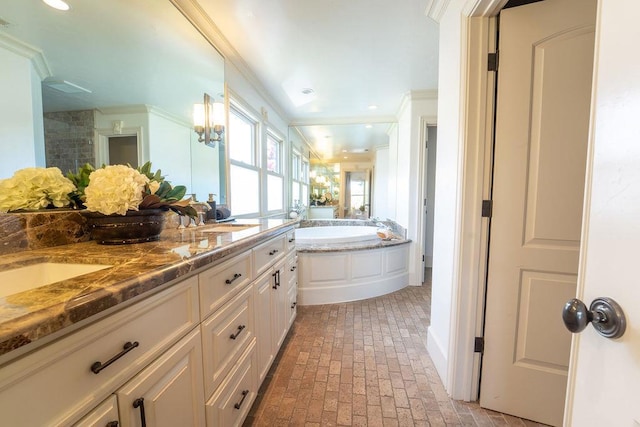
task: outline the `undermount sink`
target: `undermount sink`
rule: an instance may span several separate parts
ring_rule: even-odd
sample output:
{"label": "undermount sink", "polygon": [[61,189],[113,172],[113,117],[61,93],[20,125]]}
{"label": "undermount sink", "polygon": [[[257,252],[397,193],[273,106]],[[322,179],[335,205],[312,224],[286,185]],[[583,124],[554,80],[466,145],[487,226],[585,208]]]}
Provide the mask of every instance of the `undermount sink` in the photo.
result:
{"label": "undermount sink", "polygon": [[235,232],[259,226],[256,224],[221,224],[215,225],[208,226],[200,231],[207,232]]}
{"label": "undermount sink", "polygon": [[94,264],[78,264],[47,262],[43,262],[26,266],[4,271],[0,271],[0,297],[6,297],[6,296],[26,291],[57,282],[80,276],[107,268],[111,267],[111,265]]}

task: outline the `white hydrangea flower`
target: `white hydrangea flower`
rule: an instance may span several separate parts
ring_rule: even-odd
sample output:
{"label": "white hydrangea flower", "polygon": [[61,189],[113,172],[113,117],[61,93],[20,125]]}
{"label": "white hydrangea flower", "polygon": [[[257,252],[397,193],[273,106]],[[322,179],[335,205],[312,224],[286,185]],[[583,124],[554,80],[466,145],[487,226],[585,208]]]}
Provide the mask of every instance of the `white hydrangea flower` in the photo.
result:
{"label": "white hydrangea flower", "polygon": [[86,199],[85,204],[87,210],[101,213],[106,215],[115,214],[125,215],[128,210],[138,210],[138,206],[143,200],[145,187],[149,182],[148,177],[142,174],[135,169],[124,165],[110,165],[92,172],[89,178],[89,184],[85,190]]}
{"label": "white hydrangea flower", "polygon": [[11,178],[0,180],[0,212],[42,209],[51,206],[58,208],[68,206],[70,202],[69,194],[75,190],[75,186],[70,180],[63,176],[59,168],[55,167],[48,168],[27,168],[16,171]]}

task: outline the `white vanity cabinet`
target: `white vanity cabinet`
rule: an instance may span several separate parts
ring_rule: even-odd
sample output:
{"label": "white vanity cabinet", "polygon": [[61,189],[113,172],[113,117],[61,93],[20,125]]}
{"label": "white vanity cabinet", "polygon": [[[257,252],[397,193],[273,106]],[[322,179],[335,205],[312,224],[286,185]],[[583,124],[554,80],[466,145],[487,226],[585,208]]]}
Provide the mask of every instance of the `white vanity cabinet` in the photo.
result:
{"label": "white vanity cabinet", "polygon": [[82,418],[78,423],[74,424],[74,427],[118,427],[122,426],[119,416],[118,409],[117,399],[115,395],[112,395]]}
{"label": "white vanity cabinet", "polygon": [[138,426],[169,427],[182,426],[205,427],[205,421],[200,331],[196,328],[116,392],[122,426]]}
{"label": "white vanity cabinet", "polygon": [[3,426],[33,426],[72,425],[99,405],[126,382],[166,351],[199,324],[197,277],[191,277],[162,291],[7,364],[0,368],[0,411]]}
{"label": "white vanity cabinet", "polygon": [[165,289],[109,314],[0,367],[0,424],[10,426],[76,426],[80,427],[163,426],[241,426],[257,395],[257,391],[283,342],[294,318],[296,273],[293,231],[279,235],[188,278],[168,284]]}

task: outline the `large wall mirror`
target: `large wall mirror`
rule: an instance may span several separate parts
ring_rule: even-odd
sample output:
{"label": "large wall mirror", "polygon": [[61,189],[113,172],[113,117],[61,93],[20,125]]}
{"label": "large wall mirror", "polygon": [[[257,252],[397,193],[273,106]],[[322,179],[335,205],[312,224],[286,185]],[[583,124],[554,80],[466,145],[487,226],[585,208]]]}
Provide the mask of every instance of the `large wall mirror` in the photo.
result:
{"label": "large wall mirror", "polygon": [[[387,183],[383,176],[387,174],[388,165],[383,162],[388,160],[388,155],[377,160],[376,151],[388,147],[392,138],[397,138],[397,126],[393,123],[359,123],[355,124],[297,125],[289,128],[289,140],[305,142],[311,150],[308,180],[308,199],[304,202],[308,207],[308,218],[338,218],[365,219],[376,214],[374,207],[375,200],[383,204],[387,202]],[[377,167],[379,171],[377,181],[374,171]]]}
{"label": "large wall mirror", "polygon": [[202,201],[211,193],[216,194],[219,202],[225,202],[225,172],[224,144],[217,144],[215,148],[199,142],[193,124],[193,104],[202,103],[205,92],[216,102],[224,102],[224,59],[169,0],[150,0],[68,1],[71,7],[68,11],[55,10],[39,0],[0,0],[0,62],[2,66],[0,119],[0,178],[10,177],[16,169],[32,166],[57,166],[65,173],[88,162],[95,165],[121,163],[141,164],[150,160],[172,183],[184,185]]}

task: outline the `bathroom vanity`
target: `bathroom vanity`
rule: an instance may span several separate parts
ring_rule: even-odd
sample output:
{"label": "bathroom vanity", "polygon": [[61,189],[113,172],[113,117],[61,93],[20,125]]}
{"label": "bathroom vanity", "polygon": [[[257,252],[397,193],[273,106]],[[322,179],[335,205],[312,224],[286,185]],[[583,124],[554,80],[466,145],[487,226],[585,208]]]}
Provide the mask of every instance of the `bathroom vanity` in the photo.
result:
{"label": "bathroom vanity", "polygon": [[256,220],[236,229],[228,225],[220,232],[209,226],[183,230],[164,230],[160,241],[135,245],[103,246],[87,242],[0,256],[0,274],[14,267],[42,262],[106,264],[107,268],[7,296],[0,301],[0,409],[5,425],[147,426],[228,426],[241,425],[255,399],[258,389],[296,316],[297,268],[293,222],[285,220]]}

